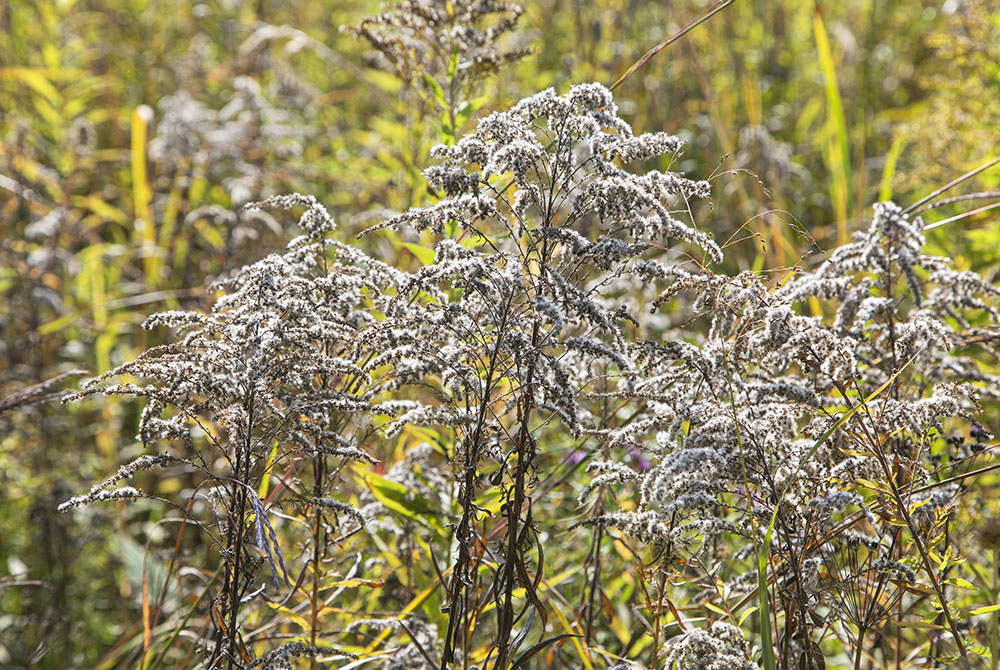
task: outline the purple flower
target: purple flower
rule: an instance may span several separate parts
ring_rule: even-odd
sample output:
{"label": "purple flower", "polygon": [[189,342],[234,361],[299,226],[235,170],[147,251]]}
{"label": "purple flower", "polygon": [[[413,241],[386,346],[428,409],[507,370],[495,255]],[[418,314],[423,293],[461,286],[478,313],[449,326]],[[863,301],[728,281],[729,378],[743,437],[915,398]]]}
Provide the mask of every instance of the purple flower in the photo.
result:
{"label": "purple flower", "polygon": [[644,471],[650,469],[651,463],[645,455],[636,449],[632,449],[629,453],[630,458],[632,458],[639,470]]}

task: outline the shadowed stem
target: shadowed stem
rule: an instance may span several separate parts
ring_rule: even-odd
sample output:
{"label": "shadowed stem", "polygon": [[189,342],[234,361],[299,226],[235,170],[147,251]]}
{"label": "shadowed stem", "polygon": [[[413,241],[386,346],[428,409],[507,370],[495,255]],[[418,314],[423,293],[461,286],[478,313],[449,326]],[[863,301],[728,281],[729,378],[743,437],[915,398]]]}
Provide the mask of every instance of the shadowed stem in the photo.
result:
{"label": "shadowed stem", "polygon": [[463,598],[470,576],[471,552],[467,541],[475,515],[474,501],[476,485],[477,465],[489,408],[489,400],[494,384],[504,335],[510,314],[510,295],[503,308],[497,330],[498,338],[494,343],[483,388],[483,396],[479,399],[480,407],[474,432],[466,447],[463,466],[464,472],[463,488],[460,503],[464,511],[455,533],[458,543],[459,554],[453,567],[448,606],[448,629],[445,637],[440,669],[446,670],[453,660],[459,618],[464,616]]}
{"label": "shadowed stem", "polygon": [[[514,498],[508,505],[507,545],[504,558],[503,572],[500,581],[504,588],[502,607],[498,611],[498,638],[499,652],[494,668],[498,670],[505,667],[513,651],[509,647],[515,619],[513,600],[513,593],[515,586],[515,569],[521,552],[519,527],[520,518],[526,495],[527,477],[532,466],[535,454],[535,443],[531,434],[529,421],[534,403],[533,385],[535,370],[535,359],[529,365],[526,382],[526,390],[522,396],[520,409],[521,423],[515,446],[517,450],[517,461],[514,485]],[[539,325],[536,321],[532,329],[532,351],[536,350],[539,343]],[[531,588],[529,584],[525,584],[526,590]]]}

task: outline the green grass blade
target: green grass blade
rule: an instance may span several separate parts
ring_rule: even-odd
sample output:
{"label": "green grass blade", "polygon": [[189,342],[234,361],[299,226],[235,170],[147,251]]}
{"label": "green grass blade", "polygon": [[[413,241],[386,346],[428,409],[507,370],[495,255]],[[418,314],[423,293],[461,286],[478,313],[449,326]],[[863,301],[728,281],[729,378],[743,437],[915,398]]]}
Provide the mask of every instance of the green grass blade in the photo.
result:
{"label": "green grass blade", "polygon": [[892,181],[894,177],[897,163],[905,142],[904,138],[900,136],[895,138],[890,148],[885,157],[885,164],[881,179],[878,198],[879,202],[884,202],[892,199],[893,187]]}
{"label": "green grass blade", "polygon": [[828,123],[832,124],[833,134],[830,145],[825,153],[831,175],[831,195],[837,217],[838,244],[843,244],[849,241],[847,226],[847,220],[851,199],[850,186],[851,182],[849,140],[842,100],[838,89],[836,67],[822,18],[818,12],[814,16],[814,30],[820,66],[824,75],[828,117]]}

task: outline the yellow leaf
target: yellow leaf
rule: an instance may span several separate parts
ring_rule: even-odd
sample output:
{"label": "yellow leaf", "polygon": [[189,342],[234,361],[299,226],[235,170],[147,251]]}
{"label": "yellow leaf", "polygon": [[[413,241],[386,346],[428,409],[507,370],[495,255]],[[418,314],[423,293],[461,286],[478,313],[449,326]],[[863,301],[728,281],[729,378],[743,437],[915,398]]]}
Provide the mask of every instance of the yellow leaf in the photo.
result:
{"label": "yellow leaf", "polygon": [[434,263],[435,257],[435,251],[431,248],[426,247],[422,245],[411,243],[402,243],[401,246],[409,251],[424,265],[430,265]]}
{"label": "yellow leaf", "polygon": [[311,632],[312,628],[308,620],[304,617],[296,613],[287,607],[273,602],[268,602],[268,605],[283,615],[289,620],[297,624],[303,631],[307,633]]}
{"label": "yellow leaf", "polygon": [[[575,649],[584,666],[588,670],[595,670],[587,652],[581,643],[578,637],[571,638]],[[566,633],[575,634],[579,631],[574,630],[558,606],[552,608]]]}
{"label": "yellow leaf", "polygon": [[743,613],[740,617],[738,621],[738,626],[742,626],[746,619],[758,609],[757,606],[753,606]]}
{"label": "yellow leaf", "polygon": [[278,446],[278,442],[276,439],[269,454],[263,477],[258,490],[258,498],[265,500],[268,495],[271,476],[271,469],[274,463],[276,457]]}
{"label": "yellow leaf", "polygon": [[721,608],[709,602],[704,602],[704,606],[711,611],[724,616],[728,616],[727,612]]}
{"label": "yellow leaf", "polygon": [[962,588],[971,589],[975,589],[974,585],[966,580],[961,578],[956,577],[954,578],[950,578],[945,580],[945,582]]}
{"label": "yellow leaf", "polygon": [[340,580],[323,584],[324,588],[348,587],[365,586],[372,588],[380,588],[384,585],[384,581],[352,578],[350,579]]}
{"label": "yellow leaf", "polygon": [[907,584],[903,586],[907,590],[916,593],[924,595],[934,595],[936,592],[931,588],[921,584]]}
{"label": "yellow leaf", "polygon": [[60,93],[45,75],[51,70],[25,67],[6,67],[0,69],[0,79],[11,79],[23,83],[44,97],[53,105],[57,107],[61,106],[63,101]]}

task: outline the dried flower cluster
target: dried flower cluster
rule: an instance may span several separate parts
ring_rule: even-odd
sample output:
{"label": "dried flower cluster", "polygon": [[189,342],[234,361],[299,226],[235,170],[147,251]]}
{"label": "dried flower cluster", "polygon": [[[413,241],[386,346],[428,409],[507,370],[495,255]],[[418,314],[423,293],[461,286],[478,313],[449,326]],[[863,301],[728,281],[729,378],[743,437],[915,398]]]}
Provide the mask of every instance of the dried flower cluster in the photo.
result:
{"label": "dried flower cluster", "polygon": [[444,3],[427,0],[404,0],[390,6],[388,11],[365,19],[357,26],[346,29],[371,45],[403,81],[421,88],[429,86],[441,90],[453,107],[458,103],[457,94],[466,95],[484,76],[494,73],[503,65],[522,58],[527,52],[522,49],[505,49],[499,43],[504,35],[512,32],[524,10],[519,5],[498,0],[460,0]]}
{"label": "dried flower cluster", "polygon": [[[811,271],[793,274],[774,289],[752,271],[730,276],[712,271],[723,250],[692,221],[688,200],[709,196],[709,185],[670,170],[683,142],[667,133],[633,134],[604,86],[585,83],[561,96],[549,89],[480,120],[474,133],[433,151],[442,162],[424,172],[439,201],[391,217],[367,231],[405,227],[434,239],[434,261],[407,273],[331,238],[333,219],[310,195],[273,198],[253,207],[300,208],[303,236],[218,285],[224,292],[209,314],[170,311],[147,322],[176,329],[179,339],[93,380],[81,394],[144,396],[140,440],[178,445],[176,450],[141,457],[66,506],[145,495],[134,487],[109,488],[155,466],[187,467],[204,476],[195,504],[177,503],[219,542],[225,570],[211,664],[240,653],[238,609],[263,591],[249,544],[270,563],[273,577],[301,574],[274,532],[272,506],[286,502],[304,510],[311,533],[302,555],[317,593],[329,591],[325,604],[312,599],[309,644],[283,646],[253,664],[291,668],[291,658],[329,653],[317,642],[322,615],[345,586],[321,587],[337,527],[367,531],[398,549],[398,570],[410,570],[422,544],[445,537],[448,550],[434,559],[444,623],[438,627],[408,609],[400,617],[360,619],[347,632],[361,637],[370,629],[402,641],[383,667],[522,667],[541,649],[526,642],[537,616],[545,633],[543,536],[557,520],[536,517],[533,504],[546,491],[540,456],[561,448],[587,462],[590,480],[579,495],[583,518],[570,532],[593,532],[584,575],[586,638],[602,616],[594,599],[602,578],[601,544],[607,537],[655,552],[639,569],[647,610],[636,614],[653,637],[653,665],[677,670],[757,667],[757,657],[777,653],[785,667],[822,667],[821,639],[832,626],[861,655],[867,633],[885,624],[896,606],[919,606],[930,593],[959,656],[966,656],[932,553],[962,492],[940,477],[951,419],[970,420],[982,398],[997,399],[1000,380],[979,369],[972,349],[996,345],[996,287],[923,252],[922,222],[891,202],[876,205],[871,224]],[[507,7],[496,3],[455,4],[452,10],[406,2],[407,23],[388,13],[373,24],[422,32],[452,21],[464,26]],[[668,588],[689,589],[692,602],[721,598],[710,623],[665,639],[661,621],[671,609]],[[745,642],[731,605],[756,598],[782,623],[766,650]],[[336,486],[343,467],[395,449],[398,456],[350,505]],[[408,41],[365,26],[360,33],[400,59],[424,55]],[[346,580],[388,567],[383,560],[358,554]],[[279,468],[289,476],[263,501],[255,492]],[[472,50],[491,45],[497,31],[464,38]],[[418,599],[385,583],[385,598]],[[102,385],[112,377],[139,377],[149,382]],[[487,662],[469,650],[488,648]]]}
{"label": "dried flower cluster", "polygon": [[[770,520],[781,557],[773,566],[783,596],[774,606],[783,611],[787,630],[780,643],[787,658],[809,653],[823,611],[841,611],[857,626],[856,650],[862,648],[865,631],[884,621],[902,593],[885,602],[874,595],[890,586],[889,577],[913,584],[921,571],[942,603],[947,601],[927,559],[927,548],[942,540],[943,527],[961,492],[956,486],[936,485],[947,418],[971,419],[981,398],[996,398],[999,379],[979,369],[971,349],[996,346],[996,288],[976,275],[956,271],[946,259],[923,255],[922,222],[890,202],[876,205],[872,224],[810,272],[797,274],[773,291],[750,272],[733,277],[669,270],[674,282],[656,301],[684,293],[694,294],[693,308],[707,320],[707,337],[697,346],[681,341],[646,342],[637,396],[649,402],[651,411],[623,428],[605,432],[612,446],[652,451],[657,461],[647,472],[623,469],[621,462],[593,466],[601,472],[594,484],[633,487],[639,498],[635,511],[613,511],[593,520],[665,549],[664,561],[739,564],[717,553],[722,546],[712,538],[720,533],[745,538],[748,553],[761,551]],[[748,592],[755,584],[752,574],[730,573],[733,593]],[[869,528],[870,540],[843,543],[840,535],[854,526]],[[913,549],[901,555],[900,526],[908,530]],[[828,567],[819,583],[819,564],[852,566],[837,572]],[[943,617],[954,630],[954,618],[943,604]]]}
{"label": "dried flower cluster", "polygon": [[709,630],[699,629],[691,630],[668,643],[664,667],[670,670],[753,670],[758,666],[747,660],[748,652],[747,646],[738,628],[723,622],[714,622]]}
{"label": "dried flower cluster", "polygon": [[[323,526],[340,515],[361,519],[360,513],[329,496],[338,471],[351,460],[372,461],[363,445],[372,428],[366,417],[392,415],[392,408],[373,401],[378,392],[363,364],[374,355],[361,333],[375,320],[371,312],[385,307],[378,300],[383,288],[398,283],[400,273],[328,238],[335,225],[327,212],[310,196],[275,197],[254,207],[303,207],[304,213],[299,223],[305,234],[291,241],[285,254],[274,254],[245,268],[218,286],[225,292],[208,314],[175,311],[155,315],[146,322],[146,328],[169,327],[179,334],[177,343],[157,348],[86,383],[85,390],[68,399],[94,394],[137,396],[149,400],[140,419],[139,438],[144,444],[178,444],[176,452],[142,457],[121,468],[116,476],[64,504],[63,508],[95,501],[140,497],[142,493],[131,487],[107,490],[112,485],[159,464],[182,463],[203,476],[195,492],[201,503],[175,502],[218,543],[224,559],[225,583],[216,603],[226,622],[218,624],[213,659],[235,653],[237,614],[245,599],[257,595],[250,545],[266,556],[276,583],[279,571],[288,580],[282,549],[278,545],[265,503],[257,495],[261,482],[275,471],[311,464],[312,482],[303,473],[270,496],[272,505],[286,499],[315,511],[316,523]],[[148,380],[141,385],[128,381],[105,385],[106,380],[125,377]],[[246,528],[253,517],[255,532]]]}
{"label": "dried flower cluster", "polygon": [[[502,490],[507,511],[506,554],[492,588],[497,604],[500,641],[506,639],[517,614],[511,592],[530,570],[528,557],[533,523],[527,501],[536,476],[537,433],[561,423],[573,436],[598,427],[602,419],[586,406],[588,389],[634,389],[638,374],[626,328],[640,325],[627,306],[619,301],[627,268],[638,261],[647,269],[646,279],[668,273],[664,251],[673,241],[686,241],[712,259],[722,259],[718,246],[684,219],[685,199],[707,195],[708,186],[667,171],[630,172],[621,164],[665,158],[669,162],[682,145],[679,139],[665,134],[635,135],[618,114],[609,90],[597,84],[574,86],[565,96],[547,90],[480,121],[475,133],[433,152],[445,162],[426,171],[427,181],[445,195],[437,204],[398,215],[373,228],[410,226],[445,238],[436,245],[436,261],[410,275],[386,312],[386,320],[371,330],[381,354],[373,363],[391,362],[442,391],[434,401],[414,399],[414,407],[397,418],[399,423],[444,426],[456,432],[454,453],[463,513],[456,530],[460,550],[449,592],[451,601],[444,657],[449,660],[460,644],[455,627],[472,605],[469,598],[478,588],[472,560],[479,481],[485,472]],[[500,643],[500,655],[508,659],[517,650]],[[662,260],[643,259],[657,249]]]}

